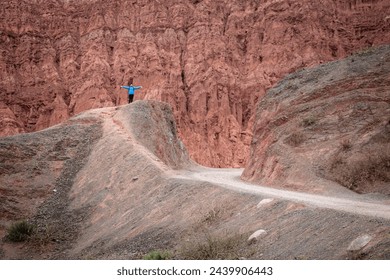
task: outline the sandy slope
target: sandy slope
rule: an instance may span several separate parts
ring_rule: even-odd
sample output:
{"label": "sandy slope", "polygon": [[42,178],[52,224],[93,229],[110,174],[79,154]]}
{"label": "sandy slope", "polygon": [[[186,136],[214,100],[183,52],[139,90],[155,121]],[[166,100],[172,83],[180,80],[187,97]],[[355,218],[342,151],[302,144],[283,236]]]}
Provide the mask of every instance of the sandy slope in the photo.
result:
{"label": "sandy slope", "polygon": [[[197,166],[190,161],[184,147],[177,138],[173,115],[166,103],[138,101],[129,106],[99,109],[84,113],[57,127],[41,132],[7,138],[0,140],[0,155],[6,161],[15,160],[14,166],[26,172],[17,174],[22,181],[17,185],[8,183],[14,172],[10,164],[0,165],[8,173],[2,175],[1,180],[20,195],[24,193],[31,205],[35,200],[38,209],[25,214],[37,226],[38,232],[34,242],[17,245],[0,239],[0,259],[138,259],[152,250],[167,250],[175,252],[175,258],[184,258],[180,253],[183,247],[207,241],[210,237],[220,240],[240,235],[239,247],[234,249],[234,258],[269,259],[333,259],[356,258],[390,259],[390,241],[389,206],[385,201],[334,189],[332,193],[310,194],[264,187],[245,183],[240,180],[241,169],[211,169]],[[53,161],[64,160],[63,169],[58,169],[59,179],[54,178],[49,182],[56,191],[48,189],[45,196],[31,197],[31,189],[44,188],[36,162],[42,162],[42,170],[47,170],[45,163]],[[28,204],[19,202],[17,212],[8,211],[9,215],[0,219],[0,237],[4,236],[7,225],[20,218],[17,213],[25,213]],[[352,241],[367,233],[372,238],[367,246],[351,254],[348,249]],[[39,153],[31,155],[29,160],[15,158],[15,150],[24,155],[32,148],[36,149],[37,143],[43,143]],[[259,230],[267,232],[257,243],[247,243],[248,236]],[[3,209],[13,209],[12,201],[4,200]],[[274,198],[271,203],[258,205],[267,198]],[[78,149],[66,151],[70,146]],[[0,191],[7,191],[1,185]]]}
{"label": "sandy slope", "polygon": [[[245,183],[239,179],[243,169],[210,169],[191,163],[180,143],[176,141],[175,128],[171,126],[173,120],[164,104],[137,102],[132,105],[110,110],[94,111],[103,118],[103,135],[91,154],[89,161],[78,175],[70,195],[73,199],[71,209],[83,208],[89,205],[95,209],[71,250],[62,255],[71,258],[135,258],[157,248],[180,249],[187,240],[201,240],[205,230],[211,235],[221,238],[239,233],[248,236],[259,229],[268,231],[263,241],[253,246],[243,245],[243,251],[256,251],[251,258],[317,258],[322,259],[351,257],[347,251],[348,245],[362,234],[370,234],[373,239],[363,252],[373,258],[386,258],[386,247],[390,206],[383,201],[377,201],[341,188],[319,195],[271,188]],[[276,198],[268,205],[258,207],[258,202],[268,198]]]}

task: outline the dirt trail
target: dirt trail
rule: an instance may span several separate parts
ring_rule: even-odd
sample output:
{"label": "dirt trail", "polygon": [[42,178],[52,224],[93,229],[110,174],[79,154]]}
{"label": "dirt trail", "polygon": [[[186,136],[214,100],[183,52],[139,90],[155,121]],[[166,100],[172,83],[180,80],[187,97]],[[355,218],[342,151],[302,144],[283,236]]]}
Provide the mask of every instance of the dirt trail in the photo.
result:
{"label": "dirt trail", "polygon": [[[52,183],[56,190],[40,207],[35,219],[42,229],[37,236],[37,241],[29,244],[16,245],[0,241],[0,258],[7,259],[132,259],[139,258],[153,250],[160,249],[178,250],[187,246],[189,241],[199,242],[204,239],[204,229],[217,238],[238,233],[243,237],[239,256],[257,259],[291,259],[296,258],[315,259],[352,258],[347,249],[354,240],[364,234],[372,235],[372,241],[363,250],[371,258],[388,258],[390,203],[386,196],[370,197],[339,189],[323,195],[305,193],[265,187],[244,182],[239,179],[243,169],[211,169],[194,164],[176,137],[173,115],[167,105],[152,101],[143,102],[139,101],[129,106],[92,110],[79,115],[57,128],[24,136],[19,142],[26,145],[25,150],[38,141],[43,142],[41,154],[46,153],[45,160],[55,159],[60,160],[64,156],[63,147],[70,145],[78,150],[64,149],[70,159],[65,169],[58,171],[60,178]],[[247,244],[247,237],[261,229],[267,232],[258,243]],[[22,165],[24,169],[35,171],[36,165],[32,154],[32,160]],[[259,207],[259,201],[268,198],[278,198],[272,203]],[[58,143],[57,138],[67,140]],[[29,186],[30,182],[26,180],[24,185]],[[46,138],[54,139],[51,143]]]}
{"label": "dirt trail", "polygon": [[200,166],[188,171],[181,171],[175,172],[172,176],[176,178],[192,180],[205,181],[235,191],[257,195],[267,196],[280,199],[303,203],[311,206],[336,210],[361,215],[387,219],[390,219],[390,206],[389,201],[380,201],[356,194],[347,195],[343,192],[342,198],[334,196],[311,194],[300,192],[290,191],[261,186],[245,182],[239,179],[243,169],[217,169],[201,167]]}
{"label": "dirt trail", "polygon": [[127,138],[132,144],[137,146],[137,149],[150,159],[161,170],[173,175],[176,178],[193,180],[207,182],[232,190],[240,192],[272,197],[290,201],[299,202],[311,206],[336,210],[355,214],[388,219],[390,220],[390,205],[389,200],[383,201],[376,200],[347,191],[340,189],[336,195],[325,195],[311,194],[302,192],[290,191],[252,184],[241,180],[240,177],[243,171],[243,168],[236,169],[230,168],[222,169],[208,168],[200,166],[194,167],[187,171],[170,171],[156,156],[151,154],[150,151],[136,141],[130,130],[126,129],[123,124],[123,119],[117,117],[115,118],[107,118],[104,126],[108,131],[115,130],[117,134]]}
{"label": "dirt trail", "polygon": [[[126,145],[135,146],[138,151],[150,159],[150,162],[154,164],[158,168],[162,170],[168,170],[168,167],[163,165],[158,157],[153,154],[144,146],[137,141],[134,136],[129,129],[127,129],[124,125],[125,120],[122,118],[115,115],[116,109],[114,109],[109,113],[103,113],[104,118],[103,127],[106,135],[111,134],[116,135],[116,137],[121,137],[126,143]],[[117,108],[122,108],[126,106],[121,106]]]}

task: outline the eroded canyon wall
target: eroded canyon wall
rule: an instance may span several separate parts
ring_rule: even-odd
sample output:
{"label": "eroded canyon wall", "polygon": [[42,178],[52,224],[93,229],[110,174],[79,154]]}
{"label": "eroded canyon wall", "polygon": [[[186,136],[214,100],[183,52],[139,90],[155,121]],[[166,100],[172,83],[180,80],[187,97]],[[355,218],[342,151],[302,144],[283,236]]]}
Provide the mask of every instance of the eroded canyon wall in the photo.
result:
{"label": "eroded canyon wall", "polygon": [[250,158],[241,178],[266,185],[285,186],[291,189],[317,191],[330,190],[336,183],[359,193],[375,193],[390,194],[390,55],[390,45],[387,45],[363,51],[345,59],[327,63],[317,67],[298,71],[287,76],[270,89],[258,105]]}
{"label": "eroded canyon wall", "polygon": [[344,1],[274,0],[268,1],[240,0],[141,0],[88,1],[54,0],[42,1],[2,0],[0,6],[0,136],[39,130],[58,123],[87,109],[126,104],[126,92],[119,88],[132,76],[144,88],[136,93],[136,99],[155,99],[170,103],[174,110],[179,132],[193,159],[208,166],[243,166],[248,157],[256,103],[273,84],[286,74],[298,69],[343,57],[361,49],[390,42],[390,4],[388,0],[366,1]]}

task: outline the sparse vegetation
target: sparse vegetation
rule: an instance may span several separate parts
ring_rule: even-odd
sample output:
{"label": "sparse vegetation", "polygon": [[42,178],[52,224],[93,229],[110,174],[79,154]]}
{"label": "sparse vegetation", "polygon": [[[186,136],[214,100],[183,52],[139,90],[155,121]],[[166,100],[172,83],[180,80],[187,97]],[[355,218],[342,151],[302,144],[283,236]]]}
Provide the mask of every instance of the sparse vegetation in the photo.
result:
{"label": "sparse vegetation", "polygon": [[315,117],[311,116],[308,117],[304,119],[303,118],[302,124],[304,127],[308,127],[313,125],[317,122],[316,121]]}
{"label": "sparse vegetation", "polygon": [[302,144],[306,139],[306,137],[302,132],[298,131],[294,131],[286,140],[287,144],[291,145],[289,146],[297,147]]}
{"label": "sparse vegetation", "polygon": [[330,178],[342,185],[352,190],[359,192],[359,189],[363,187],[367,187],[377,182],[390,182],[390,149],[374,149],[364,151],[359,157],[353,158],[346,158],[339,154],[334,157],[331,163],[331,173]]}
{"label": "sparse vegetation", "polygon": [[201,224],[204,224],[209,225],[217,222],[221,219],[222,213],[222,212],[221,208],[214,208],[210,210],[201,218]]}
{"label": "sparse vegetation", "polygon": [[33,234],[34,230],[34,226],[30,224],[26,221],[21,221],[13,224],[8,230],[7,239],[13,242],[20,242],[25,241]]}
{"label": "sparse vegetation", "polygon": [[142,258],[145,260],[166,260],[171,259],[172,256],[170,255],[172,254],[167,251],[151,251],[151,252],[147,254]]}
{"label": "sparse vegetation", "polygon": [[347,259],[352,260],[365,260],[369,258],[369,255],[367,253],[359,251],[354,251],[352,252],[348,252]]}
{"label": "sparse vegetation", "polygon": [[371,54],[375,51],[376,47],[374,46],[367,46],[364,48],[359,50],[353,54],[352,55],[364,56],[367,55]]}
{"label": "sparse vegetation", "polygon": [[349,151],[352,147],[352,144],[350,140],[348,139],[343,139],[342,141],[341,139],[341,143],[340,141],[342,151],[347,152],[345,151]]}
{"label": "sparse vegetation", "polygon": [[34,234],[31,238],[31,241],[40,246],[44,246],[55,240],[55,237],[54,228],[53,228],[47,224],[46,225],[40,228],[39,227],[35,229],[34,230]]}
{"label": "sparse vegetation", "polygon": [[182,259],[198,260],[225,259],[223,260],[236,259],[240,259],[240,251],[246,244],[246,240],[242,235],[222,236],[215,236],[210,234],[206,234],[204,238],[190,241],[183,245],[181,249],[179,254]]}

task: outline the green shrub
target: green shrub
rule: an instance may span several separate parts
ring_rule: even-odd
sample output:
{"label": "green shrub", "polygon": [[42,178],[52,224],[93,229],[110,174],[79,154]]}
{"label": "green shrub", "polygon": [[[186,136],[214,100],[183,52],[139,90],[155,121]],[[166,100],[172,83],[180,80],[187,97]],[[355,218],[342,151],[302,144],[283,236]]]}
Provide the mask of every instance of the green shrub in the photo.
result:
{"label": "green shrub", "polygon": [[8,230],[7,239],[13,242],[21,242],[26,240],[31,236],[34,231],[34,227],[32,225],[25,221],[21,221],[13,224]]}
{"label": "green shrub", "polygon": [[165,251],[161,252],[162,251],[152,251],[143,257],[144,260],[167,260],[171,258],[171,254],[169,252]]}

